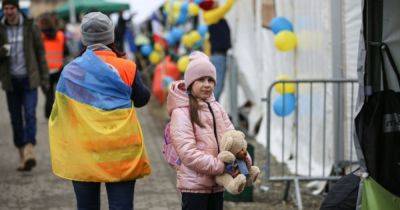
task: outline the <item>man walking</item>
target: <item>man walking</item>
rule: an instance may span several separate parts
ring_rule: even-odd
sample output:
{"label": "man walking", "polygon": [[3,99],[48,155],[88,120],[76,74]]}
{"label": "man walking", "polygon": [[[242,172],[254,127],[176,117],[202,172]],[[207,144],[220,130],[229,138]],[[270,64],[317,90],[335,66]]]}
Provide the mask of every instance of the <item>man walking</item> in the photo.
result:
{"label": "man walking", "polygon": [[2,0],[2,8],[4,16],[0,20],[0,79],[3,88],[6,92],[7,101],[13,132],[14,145],[18,148],[20,159],[20,163],[17,170],[22,171],[29,171],[36,165],[36,161],[32,147],[36,144],[36,109],[38,97],[37,87],[41,86],[44,92],[48,92],[48,68],[45,60],[45,56],[40,32],[38,28],[34,25],[32,20],[27,18],[20,10],[18,0]]}

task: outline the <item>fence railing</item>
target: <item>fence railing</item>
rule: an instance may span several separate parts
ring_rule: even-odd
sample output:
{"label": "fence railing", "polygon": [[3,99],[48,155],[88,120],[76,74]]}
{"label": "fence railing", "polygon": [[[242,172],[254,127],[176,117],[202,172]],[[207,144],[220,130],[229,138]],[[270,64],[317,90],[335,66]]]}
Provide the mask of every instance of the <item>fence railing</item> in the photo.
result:
{"label": "fence railing", "polygon": [[[284,200],[288,197],[291,181],[294,182],[296,202],[299,209],[303,209],[299,181],[330,180],[338,180],[342,174],[344,168],[357,163],[353,142],[353,119],[358,85],[358,81],[354,79],[303,79],[301,80],[284,80],[276,81],[269,86],[267,93],[267,97],[263,99],[267,106],[266,138],[267,144],[266,153],[265,178],[267,182],[278,181],[286,181],[286,186],[284,194]],[[281,85],[281,94],[293,94],[296,103],[286,101],[287,97],[281,97],[280,101],[272,102],[272,98],[277,98],[278,93],[273,90],[276,85]],[[285,93],[286,88],[291,86],[291,93]],[[272,170],[273,154],[276,160]],[[273,138],[274,142],[270,143]]]}

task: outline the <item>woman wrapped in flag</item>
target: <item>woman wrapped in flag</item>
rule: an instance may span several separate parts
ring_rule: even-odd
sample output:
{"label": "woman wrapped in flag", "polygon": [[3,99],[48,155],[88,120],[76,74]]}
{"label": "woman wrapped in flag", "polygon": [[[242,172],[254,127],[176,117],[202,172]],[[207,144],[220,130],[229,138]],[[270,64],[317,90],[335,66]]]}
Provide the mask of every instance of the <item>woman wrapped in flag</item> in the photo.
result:
{"label": "woman wrapped in flag", "polygon": [[148,103],[151,94],[143,82],[134,62],[124,59],[124,54],[117,51],[114,42],[114,26],[110,18],[99,12],[92,12],[83,17],[81,26],[82,42],[85,47],[83,53],[64,68],[56,90],[56,96],[49,122],[50,149],[53,173],[58,176],[72,181],[77,200],[78,209],[100,209],[100,185],[103,181],[106,186],[110,209],[133,209],[133,199],[135,180],[150,174],[151,170],[143,140],[141,128],[134,107],[141,107]]}

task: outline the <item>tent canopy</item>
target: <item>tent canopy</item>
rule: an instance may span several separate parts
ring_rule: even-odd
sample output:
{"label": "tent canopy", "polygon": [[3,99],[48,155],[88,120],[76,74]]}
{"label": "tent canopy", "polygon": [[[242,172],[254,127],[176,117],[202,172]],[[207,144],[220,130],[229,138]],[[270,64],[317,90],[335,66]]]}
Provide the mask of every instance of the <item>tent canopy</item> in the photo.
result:
{"label": "tent canopy", "polygon": [[[128,3],[120,3],[110,2],[103,0],[73,0],[74,6],[77,14],[85,13],[94,11],[98,11],[103,13],[108,14],[115,12],[117,12],[129,9],[130,7]],[[70,13],[69,10],[70,6],[68,1],[66,3],[58,7],[55,11],[59,17],[64,19],[68,18]]]}

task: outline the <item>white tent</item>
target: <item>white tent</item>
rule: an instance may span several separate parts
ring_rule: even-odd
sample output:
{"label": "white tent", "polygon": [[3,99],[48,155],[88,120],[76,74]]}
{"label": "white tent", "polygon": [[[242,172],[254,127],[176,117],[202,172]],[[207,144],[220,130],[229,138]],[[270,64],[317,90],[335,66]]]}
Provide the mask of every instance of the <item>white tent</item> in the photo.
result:
{"label": "white tent", "polygon": [[[297,36],[298,46],[294,52],[280,52],[276,50],[273,40],[274,36],[272,32],[266,28],[262,27],[262,0],[249,1],[245,0],[237,0],[234,6],[227,16],[231,30],[233,42],[233,53],[238,63],[239,69],[249,85],[254,97],[249,97],[239,89],[239,105],[247,100],[251,100],[255,104],[250,113],[250,133],[258,119],[263,118],[261,129],[257,136],[257,142],[266,145],[265,103],[260,100],[266,97],[267,87],[281,74],[285,74],[294,79],[307,79],[356,78],[356,72],[359,37],[362,19],[361,10],[361,0],[342,1],[320,0],[287,0],[275,1],[276,16],[284,16],[292,22],[294,27],[294,32]],[[277,148],[281,143],[280,132],[272,133],[271,149],[274,155],[280,157],[280,152]],[[313,162],[321,167],[321,159],[313,156]],[[328,154],[328,164],[334,164],[332,154]],[[315,127],[313,135],[318,136],[322,129]],[[351,116],[346,116],[346,124],[350,128]],[[222,101],[225,107],[229,107],[226,101],[227,93]],[[332,136],[333,130],[327,129],[328,135]],[[279,129],[279,125],[272,125],[275,130]],[[321,172],[321,168],[316,167],[312,169]],[[293,170],[293,164],[288,163],[289,168]],[[347,140],[351,137],[348,131],[346,135]],[[327,106],[327,110],[332,112],[332,107]],[[317,146],[322,143],[318,142],[312,143]],[[330,143],[332,147],[333,140],[329,138]],[[330,167],[324,170],[329,171]],[[329,123],[333,119],[328,119]],[[305,172],[300,170],[300,174]]]}

